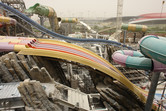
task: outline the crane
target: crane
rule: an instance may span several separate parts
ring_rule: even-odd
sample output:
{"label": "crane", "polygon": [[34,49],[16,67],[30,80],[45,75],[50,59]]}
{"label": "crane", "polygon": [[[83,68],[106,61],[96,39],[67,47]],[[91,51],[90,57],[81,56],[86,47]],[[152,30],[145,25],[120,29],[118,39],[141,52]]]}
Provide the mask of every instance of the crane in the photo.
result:
{"label": "crane", "polygon": [[117,15],[116,26],[115,39],[119,40],[117,41],[120,42],[120,38],[121,28],[122,20],[123,6],[123,0],[118,0],[117,3]]}

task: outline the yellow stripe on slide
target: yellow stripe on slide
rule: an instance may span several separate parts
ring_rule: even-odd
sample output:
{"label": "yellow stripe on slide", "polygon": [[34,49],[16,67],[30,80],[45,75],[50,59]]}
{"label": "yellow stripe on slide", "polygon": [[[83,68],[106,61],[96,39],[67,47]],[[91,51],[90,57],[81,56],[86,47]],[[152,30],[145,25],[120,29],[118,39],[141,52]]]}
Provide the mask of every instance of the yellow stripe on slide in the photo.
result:
{"label": "yellow stripe on slide", "polygon": [[78,46],[64,42],[54,40],[42,39],[38,39],[39,42],[44,43],[48,43],[62,45],[64,46],[73,48],[79,50],[83,52],[89,53],[89,54],[94,56],[104,62],[108,64],[109,65],[111,66],[109,67],[115,68],[115,70],[123,75],[120,71],[107,61],[96,54],[91,51],[86,49],[79,46]]}

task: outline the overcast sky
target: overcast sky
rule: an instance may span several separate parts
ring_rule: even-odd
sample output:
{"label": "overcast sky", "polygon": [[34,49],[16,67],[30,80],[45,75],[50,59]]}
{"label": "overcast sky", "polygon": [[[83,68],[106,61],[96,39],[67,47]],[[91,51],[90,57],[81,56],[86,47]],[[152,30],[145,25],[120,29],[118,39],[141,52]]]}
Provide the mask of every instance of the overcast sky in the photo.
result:
{"label": "overcast sky", "polygon": [[[67,17],[71,16],[78,17],[115,17],[117,12],[117,0],[24,0],[25,4],[26,4],[26,8],[28,8],[36,3],[41,3],[39,4],[50,6],[54,8],[57,13],[58,16],[63,17]],[[124,0],[123,3],[123,16],[133,16],[148,13],[160,13],[162,8],[162,1],[164,0]],[[163,8],[163,12],[166,12],[166,3],[165,3]]]}

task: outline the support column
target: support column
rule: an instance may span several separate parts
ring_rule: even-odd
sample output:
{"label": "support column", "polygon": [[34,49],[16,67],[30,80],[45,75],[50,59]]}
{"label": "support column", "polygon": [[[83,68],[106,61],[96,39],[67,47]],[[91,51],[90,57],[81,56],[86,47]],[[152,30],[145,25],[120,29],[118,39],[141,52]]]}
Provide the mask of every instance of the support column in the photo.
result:
{"label": "support column", "polygon": [[127,34],[127,32],[128,31],[124,30],[123,41],[124,46],[125,44]]}
{"label": "support column", "polygon": [[160,74],[160,72],[154,72],[156,73],[153,72],[151,83],[150,88],[147,99],[145,106],[145,111],[151,111],[152,106],[155,93],[159,78]]}

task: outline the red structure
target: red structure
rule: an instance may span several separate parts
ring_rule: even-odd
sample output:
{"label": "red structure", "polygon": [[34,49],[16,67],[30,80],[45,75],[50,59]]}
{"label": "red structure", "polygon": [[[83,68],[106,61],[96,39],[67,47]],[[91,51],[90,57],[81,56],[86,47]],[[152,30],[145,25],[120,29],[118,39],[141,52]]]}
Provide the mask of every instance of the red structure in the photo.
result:
{"label": "red structure", "polygon": [[148,14],[143,14],[138,16],[141,17],[135,20],[135,21],[149,19],[153,19],[162,18],[166,18],[166,13],[150,13]]}

